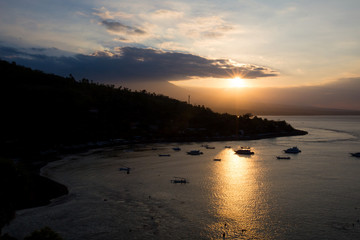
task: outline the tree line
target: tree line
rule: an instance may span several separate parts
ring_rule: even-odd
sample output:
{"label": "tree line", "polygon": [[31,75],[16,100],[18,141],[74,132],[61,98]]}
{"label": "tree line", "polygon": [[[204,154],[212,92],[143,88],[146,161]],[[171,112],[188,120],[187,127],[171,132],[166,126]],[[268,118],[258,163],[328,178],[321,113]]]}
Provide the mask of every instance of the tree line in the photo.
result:
{"label": "tree line", "polygon": [[46,149],[65,144],[74,144],[111,139],[118,139],[152,141],[158,141],[169,140],[173,141],[190,140],[203,140],[236,136],[240,133],[247,135],[274,132],[290,132],[294,130],[290,125],[284,122],[271,121],[246,114],[241,116],[216,113],[204,106],[195,106],[160,94],[150,93],[145,90],[141,91],[133,91],[127,88],[95,83],[87,79],[75,80],[71,74],[67,77],[63,77],[35,70],[4,61],[0,61],[0,68],[2,77],[0,90],[2,115],[0,145],[17,152],[24,149],[28,152]]}

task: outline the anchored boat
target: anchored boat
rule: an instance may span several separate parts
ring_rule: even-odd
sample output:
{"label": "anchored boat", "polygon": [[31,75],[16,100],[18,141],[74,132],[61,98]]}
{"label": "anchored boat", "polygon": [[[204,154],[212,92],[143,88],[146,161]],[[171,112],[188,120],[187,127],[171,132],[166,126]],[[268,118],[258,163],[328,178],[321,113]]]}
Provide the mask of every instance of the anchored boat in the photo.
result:
{"label": "anchored boat", "polygon": [[357,153],[349,153],[353,156],[356,157],[360,157],[360,152],[355,152]]}
{"label": "anchored boat", "polygon": [[190,150],[192,151],[187,152],[187,154],[192,155],[200,155],[204,153],[199,150]]}
{"label": "anchored boat", "polygon": [[250,147],[241,147],[240,149],[236,150],[234,150],[236,154],[247,155],[252,155],[254,154],[253,150],[252,152]]}
{"label": "anchored boat", "polygon": [[301,152],[301,151],[298,147],[294,146],[294,147],[286,149],[286,150],[283,151],[286,153],[292,153],[296,154]]}
{"label": "anchored boat", "polygon": [[170,182],[175,184],[178,183],[185,184],[190,182],[186,180],[188,179],[181,177],[174,177],[174,179],[170,180]]}

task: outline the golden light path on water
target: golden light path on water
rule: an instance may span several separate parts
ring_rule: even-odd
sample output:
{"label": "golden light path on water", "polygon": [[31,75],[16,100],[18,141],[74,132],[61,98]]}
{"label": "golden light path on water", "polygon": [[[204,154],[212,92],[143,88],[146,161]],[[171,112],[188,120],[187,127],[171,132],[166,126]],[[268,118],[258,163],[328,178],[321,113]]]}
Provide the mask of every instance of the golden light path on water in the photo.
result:
{"label": "golden light path on water", "polygon": [[[213,189],[213,195],[212,208],[219,221],[215,224],[209,227],[213,229],[213,232],[220,232],[225,235],[226,239],[247,239],[250,237],[257,239],[264,237],[271,239],[264,230],[263,222],[264,218],[268,218],[266,205],[262,199],[264,198],[262,188],[262,182],[257,180],[260,173],[256,165],[257,155],[239,155],[234,153],[233,149],[224,149],[214,157],[222,160],[213,169],[214,180]],[[259,236],[259,231],[263,233],[263,236]]]}

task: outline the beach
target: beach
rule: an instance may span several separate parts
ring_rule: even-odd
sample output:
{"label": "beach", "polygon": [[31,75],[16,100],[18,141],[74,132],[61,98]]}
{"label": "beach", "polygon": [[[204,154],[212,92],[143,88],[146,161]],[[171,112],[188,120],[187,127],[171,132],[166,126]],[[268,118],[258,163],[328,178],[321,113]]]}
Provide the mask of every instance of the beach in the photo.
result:
{"label": "beach", "polygon": [[[57,231],[66,239],[170,239],[174,230],[182,226],[183,219],[172,211],[170,216],[165,202],[157,199],[156,194],[152,196],[145,191],[140,193],[136,192],[145,184],[137,179],[142,172],[152,171],[151,166],[144,166],[144,162],[136,160],[137,156],[142,156],[144,151],[155,151],[140,146],[137,153],[132,151],[128,153],[123,149],[117,150],[113,148],[92,150],[84,154],[68,156],[61,160],[50,163],[41,170],[42,175],[66,185],[69,190],[69,194],[53,200],[49,205],[35,208],[20,210],[10,226],[4,228],[4,232],[20,239],[43,226],[49,226]],[[128,174],[118,169],[129,162],[134,170]],[[111,182],[111,189],[101,183]],[[185,236],[193,231],[187,227],[183,226],[187,230]],[[130,161],[129,154],[134,159]],[[108,169],[113,169],[110,175]],[[86,181],[85,187],[81,181]]]}

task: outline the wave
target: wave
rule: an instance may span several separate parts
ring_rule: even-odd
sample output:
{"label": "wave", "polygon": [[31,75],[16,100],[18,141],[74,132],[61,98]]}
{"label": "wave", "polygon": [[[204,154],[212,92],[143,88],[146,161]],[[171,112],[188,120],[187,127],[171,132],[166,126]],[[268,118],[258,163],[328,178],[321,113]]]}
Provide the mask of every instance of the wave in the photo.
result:
{"label": "wave", "polygon": [[308,142],[328,142],[349,141],[355,141],[360,139],[360,133],[356,132],[351,132],[339,129],[323,128],[315,127],[317,128],[310,127],[305,130],[309,132],[309,134],[302,139],[303,141]]}

